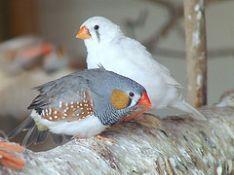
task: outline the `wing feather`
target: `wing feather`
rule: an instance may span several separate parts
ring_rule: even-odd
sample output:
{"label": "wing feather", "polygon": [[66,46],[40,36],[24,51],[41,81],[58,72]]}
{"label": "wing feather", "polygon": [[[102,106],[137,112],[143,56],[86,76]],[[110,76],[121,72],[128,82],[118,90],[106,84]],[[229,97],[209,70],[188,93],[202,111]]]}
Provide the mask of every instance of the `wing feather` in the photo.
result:
{"label": "wing feather", "polygon": [[[153,57],[141,43],[135,40],[130,38],[124,37],[125,38],[121,38],[118,42],[120,42],[119,44],[121,47],[121,52],[125,52],[123,51],[126,50],[125,55],[127,55],[129,59],[133,59],[142,58],[148,57],[150,59],[144,59],[144,64],[140,63],[142,62],[132,60],[131,63],[132,64],[142,64],[137,66],[140,67],[144,66],[146,67],[142,67],[146,70],[150,68],[155,70],[157,73],[155,74],[160,74],[164,79],[168,85],[176,87],[180,89],[183,88],[181,84],[176,81],[170,72],[168,68],[156,61]],[[129,52],[129,50],[134,50],[134,52]],[[134,55],[129,55],[129,54],[133,54]]]}
{"label": "wing feather", "polygon": [[92,104],[88,82],[84,77],[79,74],[75,73],[56,80],[37,87],[36,89],[39,91],[39,95],[35,98],[29,106],[28,109],[35,109],[38,114],[42,115],[43,118],[53,121],[56,120],[56,121],[66,119],[70,121],[79,119],[86,116],[92,112]]}

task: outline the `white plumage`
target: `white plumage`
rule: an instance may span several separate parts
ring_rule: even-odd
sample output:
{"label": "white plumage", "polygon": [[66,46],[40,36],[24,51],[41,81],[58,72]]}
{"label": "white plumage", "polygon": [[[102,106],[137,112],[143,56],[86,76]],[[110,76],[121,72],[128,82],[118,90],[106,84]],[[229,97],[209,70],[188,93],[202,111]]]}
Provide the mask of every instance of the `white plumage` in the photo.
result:
{"label": "white plumage", "polygon": [[74,122],[64,121],[50,121],[46,119],[41,118],[41,114],[40,116],[34,109],[31,114],[32,119],[33,118],[37,125],[39,125],[46,128],[51,132],[57,134],[74,135],[80,138],[84,138],[91,137],[91,136],[99,134],[107,128],[107,126],[103,125],[99,119],[93,115],[89,116],[86,118],[82,120],[72,121]]}
{"label": "white plumage", "polygon": [[[205,119],[203,115],[198,111],[186,102],[182,96],[181,91],[182,87],[173,77],[168,69],[164,66],[157,62],[141,43],[133,39],[126,37],[118,26],[109,20],[103,17],[91,17],[80,26],[86,28],[90,37],[91,38],[83,38],[88,52],[87,58],[87,62],[88,68],[96,68],[102,65],[105,69],[110,70],[127,77],[131,78],[145,87],[150,97],[153,107],[158,109],[166,107],[171,107],[176,108],[189,113],[193,113],[195,118],[200,119]],[[77,37],[82,39],[77,33]]]}

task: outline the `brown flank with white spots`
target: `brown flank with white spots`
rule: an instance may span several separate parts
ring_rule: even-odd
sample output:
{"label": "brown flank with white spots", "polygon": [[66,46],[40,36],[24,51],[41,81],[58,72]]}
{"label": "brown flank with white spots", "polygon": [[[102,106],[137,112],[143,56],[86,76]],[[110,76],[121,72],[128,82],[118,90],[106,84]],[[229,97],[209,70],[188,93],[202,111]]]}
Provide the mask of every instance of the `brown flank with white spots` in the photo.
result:
{"label": "brown flank with white spots", "polygon": [[93,114],[93,107],[92,102],[85,99],[83,101],[79,102],[75,102],[65,103],[61,101],[60,101],[58,109],[54,108],[46,109],[42,111],[42,118],[46,119],[50,121],[56,121],[63,120],[72,121],[77,120],[81,120]]}

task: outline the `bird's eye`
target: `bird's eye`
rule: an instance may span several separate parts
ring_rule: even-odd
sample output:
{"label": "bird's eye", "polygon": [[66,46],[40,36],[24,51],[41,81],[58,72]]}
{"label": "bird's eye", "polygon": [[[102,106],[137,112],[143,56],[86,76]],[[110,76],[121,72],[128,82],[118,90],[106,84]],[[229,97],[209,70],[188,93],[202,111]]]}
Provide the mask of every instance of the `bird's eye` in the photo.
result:
{"label": "bird's eye", "polygon": [[99,25],[95,25],[94,28],[96,30],[100,29],[99,28]]}
{"label": "bird's eye", "polygon": [[133,92],[129,92],[129,96],[132,97],[134,97],[135,94]]}

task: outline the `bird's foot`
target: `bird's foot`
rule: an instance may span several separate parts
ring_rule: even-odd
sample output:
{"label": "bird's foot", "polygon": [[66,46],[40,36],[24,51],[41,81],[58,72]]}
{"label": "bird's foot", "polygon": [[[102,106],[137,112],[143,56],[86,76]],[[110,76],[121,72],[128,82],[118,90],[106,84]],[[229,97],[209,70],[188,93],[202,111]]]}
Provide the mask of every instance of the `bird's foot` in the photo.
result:
{"label": "bird's foot", "polygon": [[9,168],[17,170],[22,170],[25,164],[25,160],[16,155],[18,154],[16,153],[21,153],[25,150],[24,147],[23,147],[19,145],[14,143],[10,143],[5,141],[0,140],[0,164],[1,164],[6,167]]}
{"label": "bird's foot", "polygon": [[106,142],[113,144],[116,144],[116,141],[114,139],[110,138],[109,138],[106,136],[99,134],[100,135],[96,135],[95,138],[98,140]]}
{"label": "bird's foot", "polygon": [[150,115],[148,114],[142,117],[135,121],[138,123],[146,127],[151,128],[159,128],[161,124],[161,120],[159,118],[153,117],[155,115]]}

